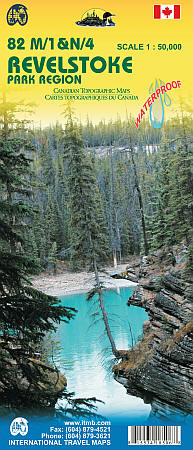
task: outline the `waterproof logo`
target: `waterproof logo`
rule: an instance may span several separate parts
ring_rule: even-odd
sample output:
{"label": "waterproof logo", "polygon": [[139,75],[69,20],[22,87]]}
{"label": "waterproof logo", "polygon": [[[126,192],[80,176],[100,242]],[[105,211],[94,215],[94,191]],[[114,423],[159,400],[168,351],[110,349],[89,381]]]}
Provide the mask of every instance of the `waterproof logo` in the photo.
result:
{"label": "waterproof logo", "polygon": [[23,436],[25,436],[28,432],[28,423],[26,419],[21,417],[18,417],[13,420],[10,426],[10,433],[14,436],[21,434]]}
{"label": "waterproof logo", "polygon": [[20,4],[15,4],[8,10],[7,17],[7,21],[8,25],[12,26],[16,24],[17,22],[22,26],[26,25],[26,24],[28,20],[27,8],[24,5]]}
{"label": "waterproof logo", "polygon": [[113,21],[112,17],[116,16],[110,12],[104,10],[100,8],[92,8],[87,11],[82,15],[81,20],[76,22],[76,24],[80,26],[101,27],[106,27],[115,26],[115,24]]}
{"label": "waterproof logo", "polygon": [[[165,106],[169,107],[171,104],[171,100],[168,94],[165,93],[161,94],[160,92],[159,98],[154,101],[154,102],[150,107],[150,121],[153,127],[156,128],[161,128],[163,124],[164,120],[164,106]],[[166,84],[161,80],[157,78],[153,84],[152,82],[149,89],[149,93],[152,94],[157,89],[161,86]]]}

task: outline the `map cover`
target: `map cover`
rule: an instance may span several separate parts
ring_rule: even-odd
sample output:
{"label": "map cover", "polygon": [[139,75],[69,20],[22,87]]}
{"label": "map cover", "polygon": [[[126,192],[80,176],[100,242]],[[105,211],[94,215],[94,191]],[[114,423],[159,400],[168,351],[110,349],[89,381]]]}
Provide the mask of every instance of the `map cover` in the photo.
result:
{"label": "map cover", "polygon": [[162,446],[189,449],[191,445],[193,402],[193,182],[192,32],[193,4],[187,0],[157,4],[149,0],[134,2],[119,1],[75,2],[35,0],[16,4],[9,0],[1,2],[0,11],[1,35],[0,130],[0,425],[2,450],[14,448],[71,448],[128,449],[143,446]]}

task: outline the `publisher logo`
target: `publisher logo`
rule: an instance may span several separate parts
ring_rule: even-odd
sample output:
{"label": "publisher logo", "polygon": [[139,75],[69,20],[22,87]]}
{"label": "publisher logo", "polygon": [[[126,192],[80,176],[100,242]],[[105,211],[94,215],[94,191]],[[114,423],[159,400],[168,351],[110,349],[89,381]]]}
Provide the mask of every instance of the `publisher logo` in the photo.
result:
{"label": "publisher logo", "polygon": [[22,26],[26,25],[28,20],[27,8],[24,5],[20,4],[16,4],[12,6],[11,6],[7,14],[7,21],[8,25],[12,26],[16,24],[17,22]]}
{"label": "publisher logo", "polygon": [[80,26],[84,26],[89,27],[87,26],[94,27],[106,27],[115,26],[115,24],[112,18],[115,15],[110,12],[104,10],[100,8],[91,8],[91,9],[85,12],[82,16],[81,20],[76,22],[76,24]]}
{"label": "publisher logo", "polygon": [[18,417],[13,420],[10,426],[10,433],[14,436],[21,434],[23,436],[25,436],[28,432],[28,423],[26,419],[21,417]]}

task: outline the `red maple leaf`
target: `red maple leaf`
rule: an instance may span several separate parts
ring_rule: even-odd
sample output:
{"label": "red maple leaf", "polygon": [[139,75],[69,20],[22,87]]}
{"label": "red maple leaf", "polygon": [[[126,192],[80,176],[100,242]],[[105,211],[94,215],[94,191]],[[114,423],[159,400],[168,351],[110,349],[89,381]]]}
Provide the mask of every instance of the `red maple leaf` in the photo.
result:
{"label": "red maple leaf", "polygon": [[168,17],[172,12],[173,11],[168,8],[170,7],[166,7],[163,11],[162,9],[163,14],[167,16],[167,19]]}

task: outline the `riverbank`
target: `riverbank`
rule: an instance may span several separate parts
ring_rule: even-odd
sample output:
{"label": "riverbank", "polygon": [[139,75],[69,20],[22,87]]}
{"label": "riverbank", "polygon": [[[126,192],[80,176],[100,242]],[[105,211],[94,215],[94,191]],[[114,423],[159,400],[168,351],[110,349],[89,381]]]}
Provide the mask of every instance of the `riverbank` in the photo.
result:
{"label": "riverbank", "polygon": [[[64,269],[63,271],[54,275],[51,275],[47,273],[42,273],[41,275],[32,277],[32,283],[34,288],[38,289],[47,294],[57,296],[61,296],[78,293],[82,293],[87,292],[93,288],[95,283],[94,275],[93,273],[84,271],[80,272],[72,272]],[[100,278],[104,285],[105,289],[118,289],[122,287],[132,287],[136,286],[136,283],[125,279],[115,279],[111,277],[113,274],[125,271],[128,264],[121,264],[117,268],[111,267],[106,267],[104,272],[100,272]]]}
{"label": "riverbank", "polygon": [[152,406],[151,417],[157,418],[164,417],[170,420],[177,416],[182,419],[193,417],[193,307],[192,303],[193,295],[193,278],[191,268],[187,268],[187,251],[186,242],[166,249],[162,249],[142,258],[140,266],[132,268],[138,278],[138,286],[128,301],[128,306],[137,306],[145,309],[148,314],[148,319],[143,325],[143,338],[132,349],[122,353],[122,359],[113,369],[116,380],[126,387],[128,393],[142,398]]}

